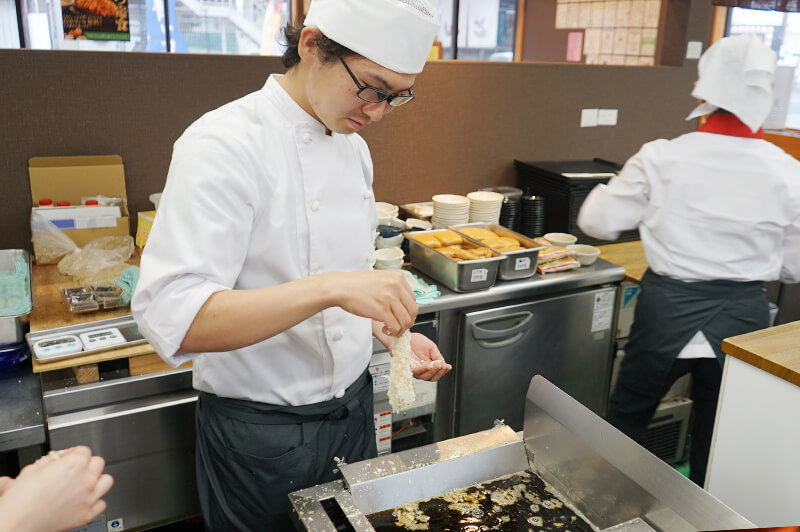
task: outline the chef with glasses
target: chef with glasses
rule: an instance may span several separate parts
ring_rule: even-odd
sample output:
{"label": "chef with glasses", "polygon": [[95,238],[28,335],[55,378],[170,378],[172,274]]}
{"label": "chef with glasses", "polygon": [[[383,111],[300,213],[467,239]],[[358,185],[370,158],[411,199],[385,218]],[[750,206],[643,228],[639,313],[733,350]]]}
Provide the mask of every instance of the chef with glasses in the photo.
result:
{"label": "chef with glasses", "polygon": [[[196,465],[199,497],[206,526],[212,530],[280,530],[288,527],[287,493],[333,479],[334,456],[352,462],[376,456],[371,380],[368,370],[373,335],[390,349],[393,337],[412,327],[417,313],[415,296],[399,271],[373,271],[373,243],[377,220],[372,186],[373,169],[368,147],[356,132],[414,99],[413,83],[422,70],[439,27],[439,12],[425,0],[313,0],[303,27],[286,27],[285,75],[271,75],[262,89],[207,113],[189,127],[176,142],[158,214],[141,261],[141,275],[131,307],[140,329],[162,358],[173,367],[193,360],[193,385],[198,391]],[[411,336],[416,378],[436,381],[451,369],[433,342],[418,333]]]}

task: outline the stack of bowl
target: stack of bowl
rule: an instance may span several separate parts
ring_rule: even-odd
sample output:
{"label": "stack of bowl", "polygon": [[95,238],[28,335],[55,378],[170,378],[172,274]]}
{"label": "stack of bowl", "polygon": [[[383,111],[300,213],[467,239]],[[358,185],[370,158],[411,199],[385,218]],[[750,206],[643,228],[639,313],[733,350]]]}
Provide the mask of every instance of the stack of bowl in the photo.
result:
{"label": "stack of bowl", "polygon": [[496,192],[486,191],[474,191],[466,195],[470,202],[469,211],[469,223],[479,222],[498,223],[503,202],[505,195]]}
{"label": "stack of bowl", "polygon": [[434,210],[432,220],[434,228],[445,228],[451,225],[468,223],[470,218],[470,199],[464,196],[451,194],[440,194],[432,197]]}

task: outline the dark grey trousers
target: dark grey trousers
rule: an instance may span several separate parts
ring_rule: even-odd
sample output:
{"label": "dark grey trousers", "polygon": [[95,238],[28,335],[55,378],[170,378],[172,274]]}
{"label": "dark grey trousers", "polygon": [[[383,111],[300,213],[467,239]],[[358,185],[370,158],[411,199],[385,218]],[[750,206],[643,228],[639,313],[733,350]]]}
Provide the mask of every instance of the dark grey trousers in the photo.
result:
{"label": "dark grey trousers", "polygon": [[278,406],[226,398],[200,392],[197,408],[197,476],[199,500],[207,529],[215,531],[271,531],[292,530],[288,514],[288,493],[335,479],[333,457],[341,457],[350,463],[377,456],[374,426],[372,379],[367,370],[346,391],[344,397],[326,402],[296,407]]}

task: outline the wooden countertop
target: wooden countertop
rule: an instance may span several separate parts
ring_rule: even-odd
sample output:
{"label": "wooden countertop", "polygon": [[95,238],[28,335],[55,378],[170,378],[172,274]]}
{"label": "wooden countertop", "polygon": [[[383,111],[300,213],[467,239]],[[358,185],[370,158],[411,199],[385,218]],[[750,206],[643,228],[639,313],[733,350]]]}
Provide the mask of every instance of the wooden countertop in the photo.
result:
{"label": "wooden countertop", "polygon": [[[30,331],[34,332],[77,324],[88,323],[99,320],[130,315],[130,307],[85,313],[76,313],[70,312],[61,298],[58,288],[60,284],[74,284],[70,278],[58,272],[56,265],[33,265],[32,269],[33,299],[34,309],[30,316]],[[129,347],[125,347],[88,355],[73,357],[42,363],[31,357],[34,373],[71,368],[107,361],[144,355],[155,355],[155,351],[148,342]],[[128,263],[138,266],[139,254],[135,254]]]}
{"label": "wooden countertop", "polygon": [[800,386],[800,320],[789,323],[725,339],[722,345],[722,351],[751,365],[761,369],[797,386]]}
{"label": "wooden countertop", "polygon": [[600,258],[623,267],[625,271],[626,280],[639,283],[648,266],[645,256],[641,241],[636,241],[617,243],[597,246],[601,251]]}

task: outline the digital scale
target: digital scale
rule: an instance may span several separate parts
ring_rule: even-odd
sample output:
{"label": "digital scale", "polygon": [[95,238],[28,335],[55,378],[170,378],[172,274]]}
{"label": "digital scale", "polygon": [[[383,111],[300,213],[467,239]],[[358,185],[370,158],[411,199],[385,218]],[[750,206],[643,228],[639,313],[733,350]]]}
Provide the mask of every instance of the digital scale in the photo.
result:
{"label": "digital scale", "polygon": [[126,347],[147,341],[139,331],[138,326],[131,315],[121,317],[97,321],[40,331],[27,333],[25,337],[35,359],[40,362],[49,362],[66,358],[91,354],[122,346]]}

